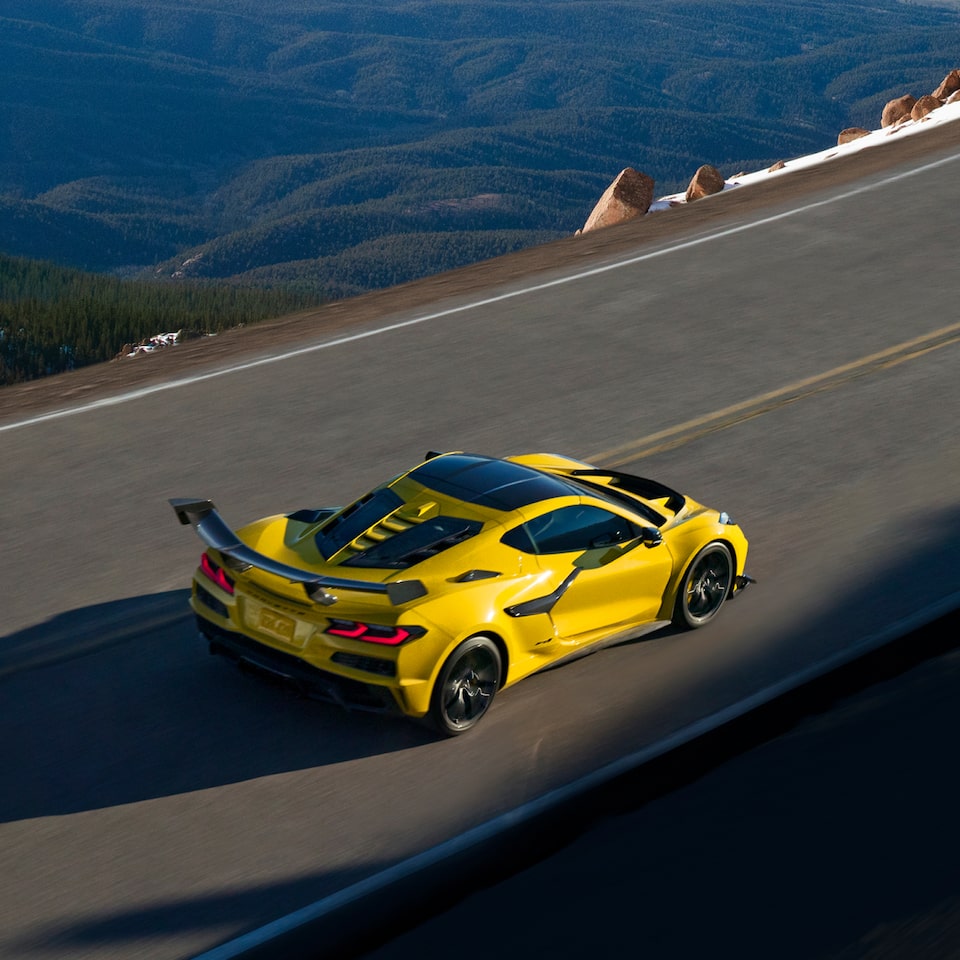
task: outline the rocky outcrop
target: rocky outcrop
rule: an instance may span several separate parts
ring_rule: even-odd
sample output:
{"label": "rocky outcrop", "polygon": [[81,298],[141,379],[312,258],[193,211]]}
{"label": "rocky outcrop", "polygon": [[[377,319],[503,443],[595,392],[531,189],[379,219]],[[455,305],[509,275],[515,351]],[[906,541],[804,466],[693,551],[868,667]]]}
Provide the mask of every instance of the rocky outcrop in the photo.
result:
{"label": "rocky outcrop", "polygon": [[955,69],[948,74],[938,88],[931,95],[942,102],[948,101],[952,95],[960,91],[960,70]]}
{"label": "rocky outcrop", "polygon": [[584,233],[591,230],[624,222],[646,214],[653,200],[654,178],[629,167],[621,171],[604,193],[594,208],[580,232]]}
{"label": "rocky outcrop", "polygon": [[[625,168],[607,189],[578,234],[602,227],[624,222],[646,214],[654,200],[654,179],[632,168]],[[916,98],[910,94],[905,94],[888,102],[883,109],[880,120],[881,129],[895,127],[903,123],[921,121],[933,111],[946,104],[960,101],[960,69],[953,69],[931,94]],[[684,196],[684,201],[688,203],[722,191],[727,184],[717,168],[707,164],[698,169],[691,180]],[[859,127],[851,127],[840,131],[837,141],[838,147],[869,135],[872,131]],[[682,205],[678,195],[658,203],[658,209]],[[784,169],[787,165],[782,159],[767,168],[770,173]],[[744,174],[736,174],[734,180]]]}
{"label": "rocky outcrop", "polygon": [[690,182],[685,194],[685,199],[688,203],[720,192],[724,189],[725,179],[717,168],[711,165],[703,165],[698,168]]}
{"label": "rocky outcrop", "polygon": [[870,131],[860,127],[852,127],[842,130],[838,136],[837,144],[842,145],[860,138],[869,135]]}
{"label": "rocky outcrop", "polygon": [[907,120],[921,120],[935,110],[946,103],[955,101],[960,93],[960,69],[954,69],[948,74],[937,88],[930,94],[924,95],[917,99],[908,93],[885,104],[881,119],[881,127],[894,126]]}
{"label": "rocky outcrop", "polygon": [[906,94],[888,102],[883,109],[881,117],[881,127],[886,128],[894,125],[906,119],[910,119],[910,113],[916,103],[916,98],[909,94]]}
{"label": "rocky outcrop", "polygon": [[912,108],[910,116],[912,120],[919,120],[943,105],[941,100],[932,95],[925,95],[918,99]]}

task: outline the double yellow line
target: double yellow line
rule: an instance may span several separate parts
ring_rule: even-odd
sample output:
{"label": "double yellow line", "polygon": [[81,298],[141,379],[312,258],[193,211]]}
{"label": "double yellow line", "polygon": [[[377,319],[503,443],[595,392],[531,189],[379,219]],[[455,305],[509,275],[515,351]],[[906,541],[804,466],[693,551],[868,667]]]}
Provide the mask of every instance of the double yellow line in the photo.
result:
{"label": "double yellow line", "polygon": [[796,382],[624,444],[584,458],[587,462],[609,468],[616,468],[646,457],[674,449],[695,440],[780,408],[801,399],[836,388],[850,381],[919,357],[935,350],[960,342],[960,323],[955,323],[811,377]]}

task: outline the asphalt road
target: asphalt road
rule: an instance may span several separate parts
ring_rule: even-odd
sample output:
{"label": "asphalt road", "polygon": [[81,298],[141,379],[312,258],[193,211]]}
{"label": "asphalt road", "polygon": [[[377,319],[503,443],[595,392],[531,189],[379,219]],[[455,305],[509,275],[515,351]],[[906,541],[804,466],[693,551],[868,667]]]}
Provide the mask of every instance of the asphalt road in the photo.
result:
{"label": "asphalt road", "polygon": [[[510,263],[424,285],[437,298],[418,305],[414,289],[397,292],[395,315],[386,296],[337,308],[337,327],[276,328],[277,342],[224,340],[224,353],[184,351],[185,368],[161,357],[139,386],[181,378],[176,386],[122,397],[127,373],[55,381],[45,401],[35,388],[8,393],[0,407],[0,469],[4,637],[0,642],[0,895],[0,957],[25,958],[186,957],[316,900],[811,669],[844,657],[897,621],[955,594],[960,546],[957,275],[951,258],[960,133],[947,127],[917,152],[805,179],[805,192],[710,199],[663,232],[619,231],[609,244],[559,245],[555,268],[544,250],[532,279]],[[439,743],[419,729],[292,700],[204,655],[185,612],[186,586],[200,543],[174,520],[168,496],[211,496],[231,522],[302,507],[339,503],[414,462],[431,447],[486,452],[557,451],[655,476],[737,516],[752,539],[750,570],[760,581],[706,630],[684,636],[664,632],[532,678],[502,696],[477,732]],[[23,423],[25,417],[110,395],[117,401]],[[224,365],[238,357],[270,359],[229,372]]]}

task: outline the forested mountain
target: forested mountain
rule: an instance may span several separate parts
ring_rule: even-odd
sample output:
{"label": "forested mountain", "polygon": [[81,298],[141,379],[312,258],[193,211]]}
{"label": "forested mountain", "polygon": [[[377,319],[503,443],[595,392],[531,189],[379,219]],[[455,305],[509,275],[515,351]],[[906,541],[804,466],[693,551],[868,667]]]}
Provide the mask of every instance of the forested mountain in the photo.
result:
{"label": "forested mountain", "polygon": [[233,285],[193,284],[132,281],[0,254],[0,385],[26,381],[114,358],[125,344],[137,344],[159,332],[180,331],[184,336],[210,334],[316,305],[315,297],[273,289],[244,289]]}
{"label": "forested mountain", "polygon": [[906,92],[927,93],[958,63],[960,16],[957,6],[825,0],[364,0],[338,3],[310,0],[2,0],[0,21],[0,251],[129,276],[223,278],[233,282],[282,283],[335,297],[391,284],[575,232],[613,177],[628,164],[653,176],[662,195],[683,188],[698,165],[709,162],[729,174],[826,148],[846,126],[877,127],[883,103]]}

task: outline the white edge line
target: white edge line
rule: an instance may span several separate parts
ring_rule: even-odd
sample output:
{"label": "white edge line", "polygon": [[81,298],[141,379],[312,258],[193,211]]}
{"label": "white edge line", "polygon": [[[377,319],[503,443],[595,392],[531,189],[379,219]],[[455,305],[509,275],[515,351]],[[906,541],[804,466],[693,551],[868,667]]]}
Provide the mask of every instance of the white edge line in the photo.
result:
{"label": "white edge line", "polygon": [[632,257],[533,285],[369,330],[196,375],[155,384],[70,408],[56,410],[0,426],[0,433],[118,405],[154,394],[191,385],[230,374],[241,372],[315,352],[324,350],[502,302],[532,293],[563,285],[670,254],[680,252],[772,223],[872,191],[956,161],[960,158],[960,153],[946,157],[869,184],[788,211]]}
{"label": "white edge line", "polygon": [[680,729],[666,737],[562,787],[558,788],[440,844],[281,918],[196,956],[192,960],[236,960],[249,950],[263,946],[272,940],[329,915],[353,902],[460,854],[565,802],[617,778],[781,696],[909,633],[960,607],[960,590],[865,637],[854,645],[825,658],[749,696]]}

